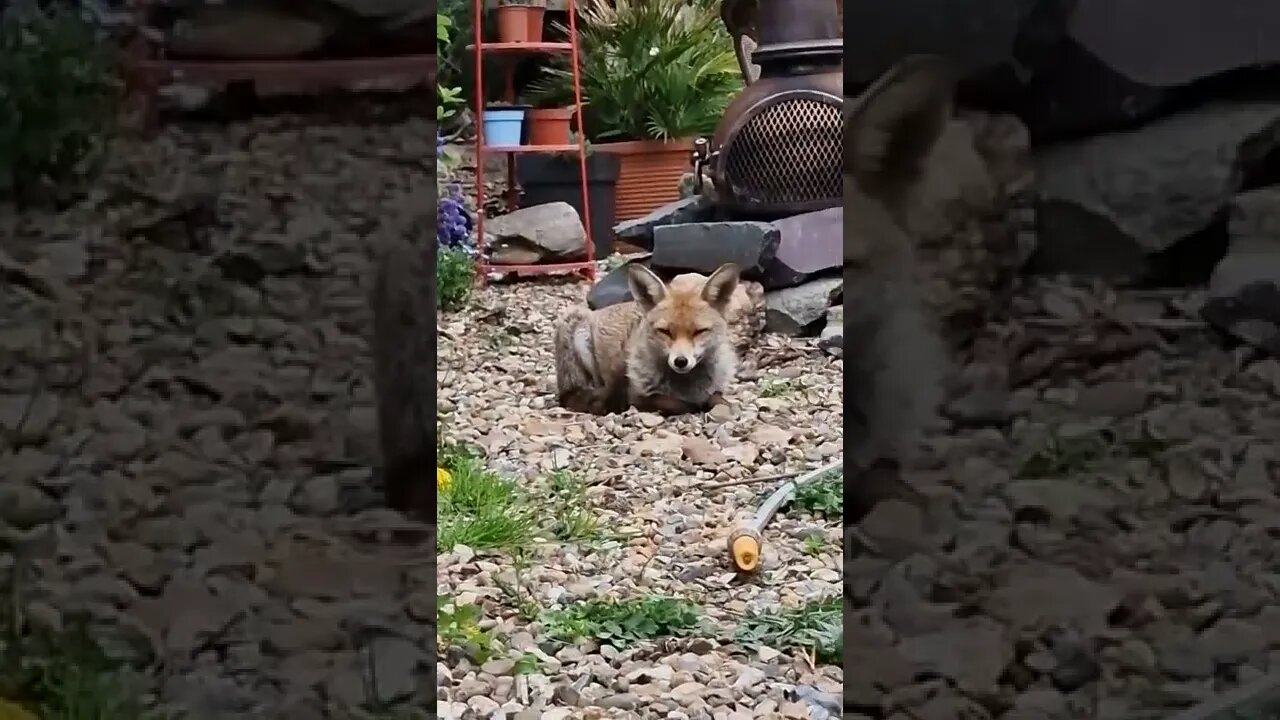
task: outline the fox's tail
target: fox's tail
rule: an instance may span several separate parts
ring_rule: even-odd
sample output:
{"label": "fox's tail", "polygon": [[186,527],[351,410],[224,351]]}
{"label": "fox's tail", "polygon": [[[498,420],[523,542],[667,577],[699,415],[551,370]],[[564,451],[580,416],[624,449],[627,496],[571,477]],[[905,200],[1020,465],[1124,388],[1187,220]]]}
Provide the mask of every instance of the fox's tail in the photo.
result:
{"label": "fox's tail", "polygon": [[401,239],[388,244],[378,259],[370,299],[373,318],[373,354],[379,437],[382,454],[382,472],[388,505],[406,512],[423,512],[429,505],[436,440],[435,411],[435,361],[436,357],[434,252]]}

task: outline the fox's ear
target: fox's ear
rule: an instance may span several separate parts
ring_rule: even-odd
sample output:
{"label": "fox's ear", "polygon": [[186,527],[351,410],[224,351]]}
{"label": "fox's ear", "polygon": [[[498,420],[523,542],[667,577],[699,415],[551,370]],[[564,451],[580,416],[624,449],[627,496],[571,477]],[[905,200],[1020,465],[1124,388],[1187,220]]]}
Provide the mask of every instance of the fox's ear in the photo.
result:
{"label": "fox's ear", "polygon": [[858,98],[846,100],[846,112],[844,142],[844,171],[846,182],[853,180],[867,195],[885,199],[896,199],[918,179],[922,172],[923,163],[946,126],[950,114],[956,78],[951,64],[944,58],[928,55],[916,55],[905,59],[882,76]]}
{"label": "fox's ear", "polygon": [[665,298],[667,291],[666,287],[662,280],[647,267],[640,264],[630,264],[628,268],[628,284],[633,298],[638,305],[646,312],[652,309]]}
{"label": "fox's ear", "polygon": [[701,295],[706,302],[719,311],[723,312],[727,307],[739,283],[740,273],[738,266],[732,263],[727,263],[718,268],[708,279],[704,284]]}

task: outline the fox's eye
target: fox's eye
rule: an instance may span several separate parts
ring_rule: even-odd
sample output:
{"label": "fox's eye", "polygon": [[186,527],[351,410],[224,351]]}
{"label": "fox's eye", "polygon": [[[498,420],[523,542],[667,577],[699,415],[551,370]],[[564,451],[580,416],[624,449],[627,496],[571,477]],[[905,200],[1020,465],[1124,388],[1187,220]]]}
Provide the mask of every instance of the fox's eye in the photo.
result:
{"label": "fox's eye", "polygon": [[701,337],[711,332],[711,328],[700,328],[695,330],[694,337]]}
{"label": "fox's eye", "polygon": [[670,339],[672,336],[670,330],[666,328],[655,328],[655,332],[662,337]]}

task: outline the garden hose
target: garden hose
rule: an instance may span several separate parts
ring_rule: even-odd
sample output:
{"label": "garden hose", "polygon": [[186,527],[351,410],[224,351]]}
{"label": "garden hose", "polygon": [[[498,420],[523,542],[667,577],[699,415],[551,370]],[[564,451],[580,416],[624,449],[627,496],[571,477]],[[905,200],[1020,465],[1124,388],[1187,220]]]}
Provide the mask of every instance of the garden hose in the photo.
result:
{"label": "garden hose", "polygon": [[792,499],[797,489],[843,467],[843,460],[838,460],[832,463],[787,481],[780,486],[766,499],[749,522],[736,528],[728,537],[728,548],[731,561],[738,572],[751,573],[758,569],[762,555],[764,527],[771,521],[778,511]]}

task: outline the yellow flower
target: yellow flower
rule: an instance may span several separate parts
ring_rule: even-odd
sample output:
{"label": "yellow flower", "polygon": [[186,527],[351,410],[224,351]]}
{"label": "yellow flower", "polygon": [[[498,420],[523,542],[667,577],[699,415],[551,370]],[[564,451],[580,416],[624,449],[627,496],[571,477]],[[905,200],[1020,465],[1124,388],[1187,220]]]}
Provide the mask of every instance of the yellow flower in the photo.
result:
{"label": "yellow flower", "polygon": [[437,470],[437,487],[438,491],[446,491],[452,486],[453,478],[451,474],[447,469],[438,467]]}
{"label": "yellow flower", "polygon": [[0,720],[37,720],[36,716],[20,706],[4,699],[0,698]]}

